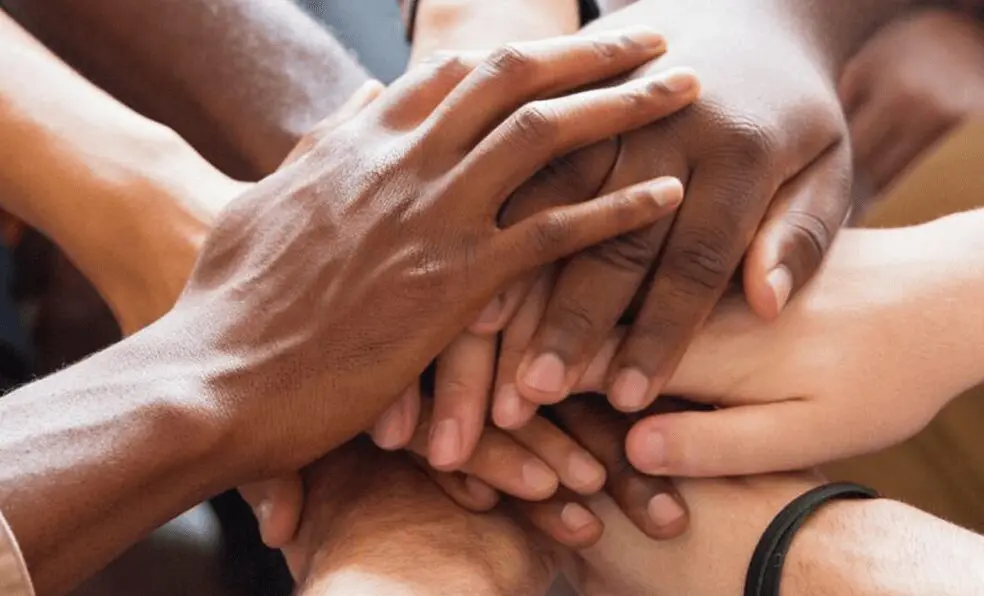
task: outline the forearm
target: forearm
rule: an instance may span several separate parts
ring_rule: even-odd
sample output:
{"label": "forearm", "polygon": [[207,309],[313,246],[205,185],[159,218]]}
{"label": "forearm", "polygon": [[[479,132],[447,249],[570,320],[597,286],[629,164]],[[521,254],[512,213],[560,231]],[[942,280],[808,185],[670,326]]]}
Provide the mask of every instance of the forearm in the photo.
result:
{"label": "forearm", "polygon": [[5,66],[4,88],[0,93],[0,131],[5,141],[0,149],[0,206],[44,233],[58,245],[74,262],[107,299],[128,332],[164,314],[179,293],[214,216],[243,186],[215,170],[174,132],[130,110],[71,70],[4,14],[0,12],[0,60]]}
{"label": "forearm", "polygon": [[782,596],[837,596],[848,594],[859,596],[891,594],[895,596],[954,595],[979,594],[984,586],[984,538],[901,503],[882,500],[865,502],[842,502],[830,504],[813,517],[795,538],[784,568]]}
{"label": "forearm", "polygon": [[306,508],[299,541],[308,543],[314,550],[299,573],[306,578],[299,593],[304,596],[322,596],[358,594],[388,596],[429,596],[469,594],[494,596],[535,595],[545,592],[552,577],[552,568],[533,540],[516,524],[502,513],[476,514],[466,512],[448,499],[405,454],[382,453],[358,439],[313,466],[319,470],[305,479],[310,491],[306,500],[318,506]]}
{"label": "forearm", "polygon": [[[904,10],[918,4],[920,0],[838,0],[834,2],[818,2],[814,0],[698,0],[683,2],[668,2],[664,0],[640,0],[623,9],[612,12],[588,27],[592,29],[601,28],[615,28],[636,24],[650,25],[666,35],[671,55],[675,46],[674,39],[680,31],[688,30],[687,40],[706,39],[708,43],[728,32],[715,31],[714,27],[702,27],[702,14],[731,13],[735,22],[764,20],[781,25],[788,33],[811,41],[811,46],[832,73],[837,72],[848,57],[853,54],[863,41],[882,24]],[[695,29],[703,32],[704,37],[693,35]],[[720,23],[720,18],[706,21]]]}
{"label": "forearm", "polygon": [[197,365],[175,341],[182,331],[152,328],[74,366],[5,396],[0,402],[0,506],[22,548],[39,594],[63,593],[99,569],[148,532],[183,511],[222,490],[236,485],[237,462],[215,456],[224,445],[214,412],[206,404],[195,369]]}
{"label": "forearm", "polygon": [[414,34],[414,41],[411,62],[416,63],[437,51],[489,50],[505,43],[527,41],[574,33],[579,27],[579,12],[576,0],[502,0],[498,2],[487,2],[480,0],[420,0]]}
{"label": "forearm", "polygon": [[255,179],[275,169],[305,132],[339,106],[368,76],[336,40],[289,0],[246,0],[238,2],[219,0],[173,0],[147,3],[124,0],[52,0],[40,3],[33,0],[8,0],[4,5],[39,37],[96,82],[142,112],[174,128],[212,161],[235,177]]}

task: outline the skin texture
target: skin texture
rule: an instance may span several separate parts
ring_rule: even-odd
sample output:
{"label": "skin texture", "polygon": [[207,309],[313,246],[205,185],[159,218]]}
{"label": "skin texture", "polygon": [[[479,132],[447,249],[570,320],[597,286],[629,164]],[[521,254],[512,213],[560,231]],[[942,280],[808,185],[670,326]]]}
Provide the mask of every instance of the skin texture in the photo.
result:
{"label": "skin texture", "polygon": [[[645,279],[645,299],[609,372],[608,393],[616,406],[627,411],[641,410],[662,390],[692,336],[724,292],[745,252],[745,294],[756,312],[773,317],[816,268],[849,206],[850,161],[844,119],[835,93],[832,74],[847,49],[860,40],[872,23],[852,22],[875,18],[897,7],[867,3],[849,17],[842,8],[820,16],[803,7],[750,0],[738,8],[707,0],[695,3],[638,2],[589,26],[592,31],[626,22],[661,22],[672,48],[656,68],[686,63],[702,73],[702,95],[693,108],[664,123],[624,136],[617,163],[603,189],[616,188],[657,172],[675,174],[689,187],[687,201],[670,230],[668,224],[599,246],[572,260],[561,273],[539,329],[515,375],[519,395],[537,404],[555,403],[569,392],[605,336],[629,305]],[[749,31],[755,31],[756,45],[745,44]],[[830,36],[833,21],[845,32]],[[761,89],[769,89],[769,102],[761,101]],[[607,288],[603,300],[594,289]],[[774,69],[763,66],[781,60]]]}
{"label": "skin texture", "polygon": [[890,185],[922,155],[966,119],[984,108],[984,30],[973,16],[951,11],[934,9],[913,13],[886,25],[848,62],[840,82],[840,92],[849,120],[856,164],[877,193]]}
{"label": "skin texture", "polygon": [[118,0],[56,0],[40,3],[29,0],[5,0],[4,7],[36,36],[92,80],[138,110],[172,128],[227,174],[243,180],[255,180],[273,171],[293,147],[317,123],[341,106],[368,76],[341,45],[290,0],[247,0],[231,3],[220,0],[167,0],[149,4]]}
{"label": "skin texture", "polygon": [[[446,386],[456,390],[443,395],[439,378],[437,402],[438,418],[456,422],[437,427],[432,465],[450,470],[466,461],[488,399],[483,380],[494,376],[493,420],[504,429],[520,428],[540,405],[556,403],[568,395],[611,330],[626,313],[633,324],[607,374],[606,393],[624,411],[640,411],[663,390],[686,347],[728,287],[742,262],[745,294],[754,312],[772,319],[816,269],[850,207],[851,164],[846,122],[836,94],[835,75],[846,59],[878,25],[909,5],[903,0],[869,0],[821,10],[812,2],[777,3],[771,0],[743,0],[740,5],[713,0],[675,4],[645,0],[611,13],[587,28],[594,31],[644,21],[668,28],[671,51],[631,76],[687,65],[710,78],[696,104],[667,121],[623,135],[616,146],[609,142],[566,157],[560,168],[582,172],[566,190],[570,196],[589,196],[670,172],[687,185],[687,202],[675,219],[598,246],[572,259],[560,270],[525,278],[486,309],[470,331],[487,339],[510,320],[537,279],[553,288],[533,334],[504,331],[502,353],[523,352],[520,358],[500,359],[494,374],[488,372],[494,357],[491,339],[467,341],[470,356],[451,361],[463,371],[467,361],[473,381],[464,386],[465,373],[449,374]],[[759,43],[746,43],[752,34]]]}
{"label": "skin texture", "polygon": [[[410,74],[342,126],[321,126],[278,174],[253,187],[224,210],[204,246],[190,282],[174,309],[160,321],[92,358],[6,396],[1,405],[0,499],[42,593],[63,592],[163,521],[222,489],[305,465],[353,436],[375,418],[501,286],[521,272],[666,215],[682,199],[678,182],[663,180],[573,207],[548,210],[504,229],[496,227],[495,214],[515,187],[552,156],[672,112],[659,80],[522,107],[541,85],[562,90],[622,71],[650,57],[660,38],[647,30],[618,35],[535,44],[469,64],[466,58],[430,64]],[[472,170],[513,173],[483,182]],[[570,126],[572,116],[591,116],[579,126]],[[311,311],[326,313],[312,324]],[[554,129],[571,134],[541,136]]]}
{"label": "skin texture", "polygon": [[[449,473],[434,475],[463,504],[470,492],[453,470],[472,471],[476,461],[487,462],[487,457],[475,455],[486,450],[487,419],[503,311],[515,310],[521,296],[511,292],[493,299],[473,326],[447,347],[437,361],[432,415],[424,426],[431,430],[426,451],[422,452],[413,430],[421,398],[415,390],[406,394],[374,426],[372,435],[377,444],[387,449],[404,447],[413,435],[412,450],[427,457],[432,467]],[[549,0],[518,3],[479,3],[456,0],[429,0],[418,4],[413,60],[418,62],[434,52],[481,48],[497,43],[549,37],[558,31],[574,32],[578,24],[577,2]],[[620,483],[623,475],[607,450],[600,462],[583,456],[588,453],[542,418],[536,418],[521,428],[507,428],[504,432],[535,453],[568,453],[568,458],[551,464],[563,486],[560,501],[531,518],[554,539],[570,546],[582,546],[596,539],[602,526],[577,504],[577,495],[588,494],[613,481]],[[613,164],[617,143],[607,142],[552,162],[512,197],[502,219],[508,223],[547,206],[587,200],[597,192]],[[616,500],[627,511],[643,511],[643,516],[631,516],[647,534],[658,539],[671,536],[685,527],[685,506],[672,500],[677,496],[670,482],[653,478],[635,480],[636,491],[613,490]],[[531,335],[550,287],[538,282],[516,318],[531,324],[513,326],[513,331]],[[665,510],[656,518],[648,517],[636,501],[647,502],[659,494],[667,496]],[[500,465],[486,474],[516,479],[525,477],[520,466]],[[572,530],[560,515],[576,507],[578,527]],[[544,498],[540,490],[534,499],[514,489],[506,492],[533,501]],[[679,91],[685,97],[697,97],[697,87]],[[498,357],[508,359],[515,353],[502,349]],[[494,421],[499,421],[499,410],[492,411]],[[506,297],[515,302],[503,308]],[[483,493],[482,502],[490,501]]]}
{"label": "skin texture", "polygon": [[[300,584],[298,593],[307,596],[359,594],[438,595],[476,594],[485,595],[544,594],[557,570],[550,551],[522,525],[501,511],[490,514],[472,514],[456,506],[440,490],[404,453],[384,453],[372,448],[365,440],[356,440],[305,470],[306,505],[298,539],[284,554]],[[356,472],[369,464],[380,473],[367,476]],[[338,476],[355,479],[339,486]]]}
{"label": "skin texture", "polygon": [[984,338],[984,319],[976,306],[984,286],[984,241],[980,240],[984,214],[975,210],[911,229],[845,231],[818,277],[808,285],[779,320],[770,326],[756,319],[737,299],[723,305],[695,341],[668,389],[721,410],[652,416],[636,424],[627,439],[628,458],[641,472],[691,476],[726,476],[802,468],[884,448],[915,435],[953,398],[984,379],[984,370],[977,355]]}

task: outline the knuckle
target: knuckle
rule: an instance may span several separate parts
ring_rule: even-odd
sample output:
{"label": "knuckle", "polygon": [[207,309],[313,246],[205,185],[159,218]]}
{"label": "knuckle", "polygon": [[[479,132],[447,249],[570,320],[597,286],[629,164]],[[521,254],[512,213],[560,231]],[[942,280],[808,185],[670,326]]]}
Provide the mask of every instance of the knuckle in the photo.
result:
{"label": "knuckle", "polygon": [[600,333],[608,330],[603,328],[603,324],[593,310],[578,300],[565,300],[555,306],[548,322],[555,331],[562,331],[563,341],[559,342],[564,351],[572,351],[569,343],[573,340]]}
{"label": "knuckle", "polygon": [[525,80],[533,75],[536,65],[533,59],[514,45],[506,44],[493,51],[486,60],[484,64],[485,70],[496,77],[508,77],[512,79]]}
{"label": "knuckle", "polygon": [[715,291],[724,286],[731,274],[733,268],[726,252],[722,247],[720,241],[716,242],[707,239],[708,234],[696,234],[689,238],[684,238],[678,248],[668,251],[664,259],[664,264],[672,276],[681,281],[687,286],[709,291]]}
{"label": "knuckle", "polygon": [[442,52],[430,58],[427,63],[432,72],[432,77],[436,79],[447,80],[459,80],[464,78],[469,73],[471,69],[461,55],[449,52]]}
{"label": "knuckle", "polygon": [[595,57],[600,61],[609,61],[617,56],[621,48],[625,47],[625,42],[626,36],[622,35],[614,40],[608,40],[596,39],[591,42],[591,50]]}
{"label": "knuckle", "polygon": [[809,263],[815,265],[819,263],[829,247],[831,243],[835,233],[831,226],[820,216],[811,212],[798,210],[787,213],[784,219],[793,236],[794,242],[794,249],[802,256],[807,258]]}
{"label": "knuckle", "polygon": [[534,102],[525,105],[516,112],[513,118],[513,129],[521,142],[530,145],[538,146],[551,143],[557,138],[559,131],[556,122],[543,102]]}
{"label": "knuckle", "polygon": [[654,238],[649,230],[625,234],[614,239],[591,247],[583,253],[584,257],[601,263],[609,268],[630,273],[643,273],[651,267],[658,253],[660,243]]}
{"label": "knuckle", "polygon": [[571,223],[568,218],[557,213],[547,213],[531,229],[533,250],[539,253],[549,253],[568,243],[573,233]]}

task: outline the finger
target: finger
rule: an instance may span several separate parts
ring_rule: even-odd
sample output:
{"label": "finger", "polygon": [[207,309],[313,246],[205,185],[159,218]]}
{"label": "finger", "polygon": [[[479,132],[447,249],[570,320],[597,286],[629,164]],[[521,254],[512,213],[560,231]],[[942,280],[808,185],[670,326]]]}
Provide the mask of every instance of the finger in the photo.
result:
{"label": "finger", "polygon": [[391,84],[372,106],[372,113],[385,124],[398,130],[405,130],[413,128],[424,122],[447,97],[487,56],[488,52],[438,52],[413,67]]}
{"label": "finger", "polygon": [[660,392],[681,359],[688,344],[721,298],[768,207],[762,197],[772,197],[775,191],[767,178],[748,175],[748,166],[727,163],[696,170],[688,192],[688,196],[672,230],[644,304],[614,361],[607,392],[612,404],[624,411],[639,411],[647,407]]}
{"label": "finger", "polygon": [[[516,378],[519,394],[538,404],[556,403],[566,397],[571,381],[580,377],[588,362],[615,324],[627,311],[638,312],[638,305],[632,306],[641,286],[645,283],[673,221],[673,217],[666,217],[652,226],[591,246],[571,258],[565,265],[551,295],[547,310],[521,362]],[[682,181],[689,177],[689,168],[683,155],[652,144],[652,135],[629,135],[622,143],[618,165],[605,184],[605,189],[618,189],[649,179],[653,172],[676,176]]]}
{"label": "finger", "polygon": [[508,432],[512,437],[543,461],[556,472],[562,485],[579,494],[590,495],[600,491],[605,484],[606,474],[605,468],[587,451],[574,440],[543,417],[534,417],[530,422],[522,427]]}
{"label": "finger", "polygon": [[257,519],[261,537],[265,545],[273,549],[279,549],[292,542],[299,526],[303,506],[304,494],[303,483],[299,475],[291,474],[268,480],[248,484],[239,488],[240,494],[253,511]]}
{"label": "finger", "polygon": [[745,293],[749,304],[758,315],[769,320],[777,317],[789,300],[818,270],[837,232],[845,222],[851,206],[852,173],[850,152],[847,143],[838,143],[820,155],[816,161],[780,188],[766,218],[747,253],[743,272]]}
{"label": "finger", "polygon": [[507,277],[513,278],[525,271],[539,267],[580,251],[590,246],[626,233],[649,226],[670,214],[680,205],[683,195],[682,185],[676,178],[661,178],[626,188],[596,199],[576,205],[552,209],[527,219],[503,231],[495,239],[492,251],[500,256],[498,262],[507,268]]}
{"label": "finger", "polygon": [[635,68],[665,52],[666,44],[662,36],[646,27],[589,36],[569,36],[503,46],[494,52],[453,91],[431,117],[433,136],[454,152],[464,153],[471,149],[491,130],[514,110],[528,101],[568,91],[611,78]]}
{"label": "finger", "polygon": [[457,469],[468,460],[476,446],[485,424],[496,359],[497,339],[496,335],[477,335],[465,332],[454,339],[437,360],[432,428],[428,460],[434,468],[444,471]]}
{"label": "finger", "polygon": [[[504,208],[500,220],[503,225],[509,226],[542,211],[563,205],[576,204],[597,196],[615,164],[620,143],[613,139],[609,139],[552,161],[512,195]],[[526,274],[504,293],[496,297],[470,329],[474,333],[489,333],[501,331],[508,321],[512,319],[535,280],[535,274]]]}
{"label": "finger", "polygon": [[[555,493],[559,482],[558,477],[549,466],[516,441],[498,429],[486,428],[472,457],[461,467],[460,471],[478,478],[487,484],[505,493],[522,499],[534,501],[547,498]],[[428,437],[430,425],[429,415],[425,415],[422,423],[409,446],[410,450],[424,458],[428,456]]]}
{"label": "finger", "polygon": [[494,423],[502,429],[515,429],[521,427],[532,419],[536,411],[536,406],[521,396],[516,387],[516,377],[518,366],[541,319],[553,284],[553,267],[548,267],[541,270],[525,300],[503,333],[496,372],[495,391],[493,400],[492,417]]}
{"label": "finger", "polygon": [[625,452],[625,438],[631,426],[628,419],[610,409],[599,396],[591,397],[580,396],[553,407],[552,411],[567,432],[604,464],[607,474],[606,490],[624,513],[643,533],[655,539],[668,539],[680,535],[687,527],[688,515],[682,499],[671,481],[665,478],[644,475],[635,470],[628,462]]}
{"label": "finger", "polygon": [[859,423],[844,425],[842,420],[819,411],[810,401],[798,400],[762,405],[746,405],[706,412],[689,412],[649,417],[637,423],[627,437],[627,454],[632,465],[647,473],[694,477],[738,476],[805,468],[887,446],[869,444],[870,429],[865,428],[868,418],[859,416]]}
{"label": "finger", "polygon": [[301,155],[311,149],[317,137],[333,129],[357,115],[366,107],[374,102],[385,89],[382,83],[376,80],[369,80],[359,87],[349,99],[332,114],[319,123],[306,135],[302,139],[286,157],[281,166],[287,165],[293,162]]}
{"label": "finger", "polygon": [[538,529],[555,542],[572,549],[583,549],[593,545],[602,537],[604,526],[600,519],[579,501],[575,496],[566,493],[542,502],[527,502],[516,500],[510,501],[511,507]]}
{"label": "finger", "polygon": [[491,487],[477,478],[456,472],[440,472],[433,469],[419,457],[414,456],[415,460],[434,482],[453,500],[459,505],[471,511],[478,512],[484,512],[492,509],[499,503],[499,494]]}
{"label": "finger", "polygon": [[416,381],[403,393],[399,400],[389,407],[377,421],[370,433],[372,440],[382,449],[391,451],[405,448],[411,439],[417,426],[420,412],[420,384]]}
{"label": "finger", "polygon": [[[591,359],[632,301],[656,259],[673,218],[667,217],[651,227],[626,234],[587,248],[570,259],[565,265],[554,287],[546,310],[534,336],[529,343],[516,372],[516,382],[519,393],[530,402],[541,405],[557,403],[565,398],[587,367]],[[599,295],[599,288],[604,288],[603,294]]]}
{"label": "finger", "polygon": [[538,101],[526,104],[490,133],[460,165],[460,183],[476,196],[488,197],[490,210],[497,212],[504,201],[523,183],[552,159],[616,135],[630,131],[664,118],[691,104],[699,94],[699,84],[694,72],[684,68],[675,68],[652,76],[633,80],[620,85],[587,91],[554,99]]}

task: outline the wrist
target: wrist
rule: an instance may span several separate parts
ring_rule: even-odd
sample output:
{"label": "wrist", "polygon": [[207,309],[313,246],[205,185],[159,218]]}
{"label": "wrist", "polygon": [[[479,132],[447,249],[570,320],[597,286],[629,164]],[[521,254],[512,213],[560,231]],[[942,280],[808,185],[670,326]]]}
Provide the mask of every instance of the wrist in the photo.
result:
{"label": "wrist", "polygon": [[437,51],[459,51],[490,50],[505,43],[534,40],[574,33],[578,30],[580,18],[577,0],[501,0],[497,2],[480,2],[473,0],[419,0],[414,27],[414,40],[411,63],[416,63]]}

